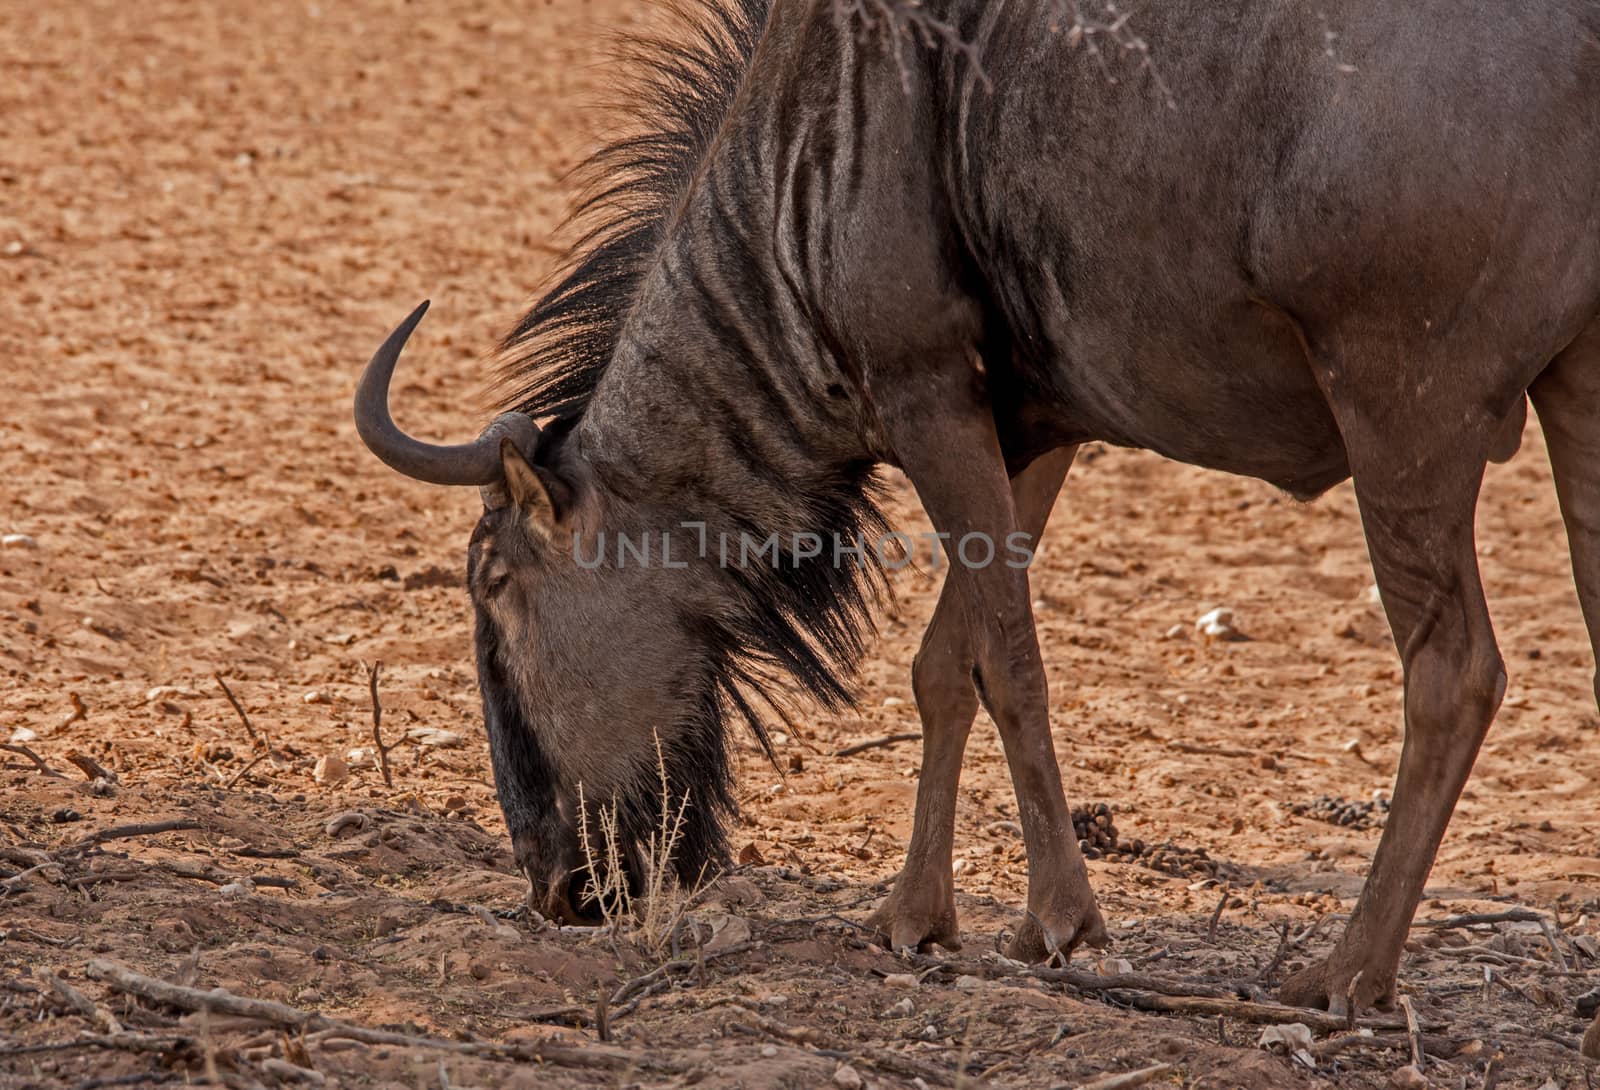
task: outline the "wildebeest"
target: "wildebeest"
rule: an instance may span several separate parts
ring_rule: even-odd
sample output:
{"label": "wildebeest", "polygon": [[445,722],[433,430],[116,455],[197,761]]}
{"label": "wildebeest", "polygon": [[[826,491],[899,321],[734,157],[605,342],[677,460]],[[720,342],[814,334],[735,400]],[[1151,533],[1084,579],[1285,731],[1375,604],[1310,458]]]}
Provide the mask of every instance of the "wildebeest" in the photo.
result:
{"label": "wildebeest", "polygon": [[[615,803],[629,845],[659,818],[658,739],[672,796],[694,799],[678,869],[688,879],[722,856],[729,790],[724,721],[760,722],[786,680],[829,707],[847,703],[877,584],[874,558],[814,556],[788,542],[875,531],[874,467],[902,468],[936,528],[954,536],[1040,534],[1079,443],[1100,440],[1267,481],[1305,499],[1353,476],[1377,581],[1405,671],[1406,739],[1389,818],[1352,919],[1328,958],[1286,983],[1286,999],[1340,1009],[1390,1001],[1403,942],[1442,834],[1507,684],[1478,576],[1473,513],[1486,461],[1513,451],[1530,394],[1547,435],[1586,621],[1600,637],[1600,2],[1483,0],[1156,0],[1137,15],[1168,94],[1154,94],[1149,75],[1111,81],[1042,0],[938,0],[927,5],[971,50],[885,49],[830,0],[745,0],[693,14],[688,43],[650,50],[644,129],[598,155],[592,223],[566,275],[509,336],[510,408],[476,443],[445,449],[408,438],[390,422],[386,389],[419,310],[380,348],[360,382],[356,415],[368,446],[407,475],[441,484],[482,486],[486,506],[468,552],[480,679],[499,795],[534,907],[553,916],[579,912],[578,796]],[[872,923],[895,948],[958,940],[951,865],[955,790],[966,738],[980,699],[1001,732],[1031,866],[1026,911],[1012,952],[1032,957],[1106,939],[1058,774],[1026,571],[1005,564],[953,565],[913,669],[925,749],[908,860]],[[598,535],[669,533],[692,521],[703,534],[782,539],[782,563],[727,564],[704,550],[676,563],[579,563]]]}

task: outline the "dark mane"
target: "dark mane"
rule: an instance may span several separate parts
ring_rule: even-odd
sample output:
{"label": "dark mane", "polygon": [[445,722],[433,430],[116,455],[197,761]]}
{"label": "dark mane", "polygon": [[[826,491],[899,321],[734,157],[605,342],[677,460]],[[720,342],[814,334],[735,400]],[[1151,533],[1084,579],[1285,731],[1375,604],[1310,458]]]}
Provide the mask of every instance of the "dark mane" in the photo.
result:
{"label": "dark mane", "polygon": [[[502,408],[563,422],[545,431],[544,444],[558,444],[585,409],[612,359],[641,282],[742,83],[767,22],[772,0],[670,0],[670,27],[663,35],[623,40],[620,59],[639,82],[622,100],[632,131],[592,154],[577,170],[585,187],[570,222],[577,234],[556,281],[502,343]],[[776,765],[765,721],[790,719],[786,681],[831,711],[847,707],[854,697],[851,680],[872,628],[872,610],[888,584],[874,562],[834,564],[832,555],[725,573],[727,609],[714,617],[681,618],[707,653],[685,676],[685,690],[694,694],[684,721],[660,739],[662,768],[643,777],[634,790],[595,804],[614,807],[622,841],[644,843],[662,827],[663,785],[670,807],[690,798],[674,863],[683,882],[693,884],[728,861],[725,822],[737,810],[727,743],[727,723],[743,721]],[[797,524],[780,528],[737,523],[721,528],[763,540],[776,531],[812,530],[828,539],[873,539],[886,529],[871,465],[847,467],[836,479],[815,480],[792,498]]]}
{"label": "dark mane", "polygon": [[500,380],[504,406],[538,418],[580,414],[613,356],[627,312],[687,184],[707,150],[739,88],[766,23],[772,0],[672,0],[669,9],[673,32],[621,40],[618,57],[639,78],[619,105],[634,121],[635,129],[602,147],[577,168],[584,191],[567,225],[578,232],[555,283],[503,341]]}

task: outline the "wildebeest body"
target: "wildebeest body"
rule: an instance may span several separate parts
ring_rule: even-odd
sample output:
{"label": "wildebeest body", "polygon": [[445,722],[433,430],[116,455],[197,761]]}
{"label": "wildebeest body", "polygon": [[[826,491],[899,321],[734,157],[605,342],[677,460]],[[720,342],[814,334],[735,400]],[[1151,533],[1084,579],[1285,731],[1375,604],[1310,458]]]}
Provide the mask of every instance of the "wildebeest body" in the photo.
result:
{"label": "wildebeest body", "polygon": [[[705,530],[781,537],[872,529],[872,466],[902,467],[938,529],[953,536],[1040,534],[1078,443],[1100,439],[1264,479],[1307,498],[1353,475],[1377,578],[1406,671],[1407,742],[1388,826],[1346,934],[1329,959],[1286,986],[1291,999],[1337,1006],[1388,999],[1407,926],[1446,822],[1507,684],[1478,577],[1471,521],[1485,461],[1509,452],[1530,393],[1548,436],[1586,619],[1600,630],[1600,4],[1162,1],[1139,10],[1137,28],[1154,52],[1094,63],[1087,43],[1051,29],[1061,5],[957,0],[927,7],[975,47],[981,70],[964,51],[886,47],[826,2],[748,0],[709,19],[713,56],[666,52],[657,79],[693,100],[676,135],[619,145],[621,214],[513,335],[519,415],[470,449],[441,452],[390,433],[381,401],[409,324],[372,361],[357,411],[370,446],[414,476],[485,485],[486,511],[470,551],[486,711],[508,824],[539,908],[574,913],[579,795],[619,805],[630,844],[660,815],[658,773],[698,801],[681,873],[719,855],[728,789],[721,716],[760,721],[754,703],[779,673],[833,707],[846,701],[844,674],[862,652],[871,573],[793,554],[779,570],[700,561],[682,569],[575,564],[596,536],[667,530],[691,519]],[[957,940],[950,859],[955,788],[967,734],[981,698],[1004,739],[1030,862],[1029,909],[1014,949],[1031,957],[1105,937],[1061,789],[1025,572],[953,566],[912,678],[926,742],[907,866],[873,922],[894,946]],[[535,441],[528,417],[563,417]]]}

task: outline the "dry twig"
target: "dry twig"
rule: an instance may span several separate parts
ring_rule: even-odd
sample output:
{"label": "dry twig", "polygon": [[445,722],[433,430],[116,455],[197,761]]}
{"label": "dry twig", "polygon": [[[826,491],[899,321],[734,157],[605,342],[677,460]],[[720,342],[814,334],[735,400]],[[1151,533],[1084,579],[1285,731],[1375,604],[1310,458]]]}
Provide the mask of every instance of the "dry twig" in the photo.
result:
{"label": "dry twig", "polygon": [[1513,922],[1528,922],[1537,923],[1547,919],[1543,914],[1524,908],[1515,908],[1500,912],[1463,914],[1435,920],[1421,920],[1413,922],[1412,928],[1443,929],[1465,928],[1477,925]]}
{"label": "dry twig", "polygon": [[[220,673],[214,673],[213,678],[219,685],[241,721],[253,746],[263,746],[263,740],[256,732],[245,710]],[[271,749],[268,742],[266,747]]]}
{"label": "dry twig", "polygon": [[1088,1083],[1079,1084],[1075,1090],[1134,1090],[1149,1083],[1173,1070],[1173,1064],[1159,1064],[1134,1071],[1104,1077]]}
{"label": "dry twig", "polygon": [[883,748],[917,740],[922,737],[920,733],[911,733],[907,732],[868,740],[853,744],[836,751],[834,756],[842,758],[879,748]]}
{"label": "dry twig", "polygon": [[192,819],[176,819],[162,822],[134,824],[113,827],[94,833],[59,850],[56,855],[73,854],[110,841],[162,834],[168,832],[200,829],[202,824]]}
{"label": "dry twig", "polygon": [[101,780],[115,784],[118,780],[117,775],[101,765],[93,758],[76,750],[70,750],[64,755],[66,760],[80,770],[89,781]]}
{"label": "dry twig", "polygon": [[14,743],[0,743],[0,750],[16,753],[30,760],[40,773],[53,778],[64,779],[65,776],[51,767],[31,749],[25,745]]}
{"label": "dry twig", "polygon": [[379,679],[383,663],[376,660],[370,664],[363,663],[368,678],[372,709],[372,727],[374,744],[378,754],[380,769],[386,787],[393,788],[389,759],[389,753],[393,746],[385,746],[381,733],[381,719],[382,711],[379,695]]}
{"label": "dry twig", "polygon": [[1409,996],[1400,996],[1400,1001],[1406,1021],[1413,1065],[1418,1073],[1424,1072],[1426,1062],[1423,1038],[1412,1001]]}
{"label": "dry twig", "polygon": [[233,775],[224,785],[224,790],[230,790],[248,773],[258,764],[269,756],[269,751],[263,751],[255,756]]}

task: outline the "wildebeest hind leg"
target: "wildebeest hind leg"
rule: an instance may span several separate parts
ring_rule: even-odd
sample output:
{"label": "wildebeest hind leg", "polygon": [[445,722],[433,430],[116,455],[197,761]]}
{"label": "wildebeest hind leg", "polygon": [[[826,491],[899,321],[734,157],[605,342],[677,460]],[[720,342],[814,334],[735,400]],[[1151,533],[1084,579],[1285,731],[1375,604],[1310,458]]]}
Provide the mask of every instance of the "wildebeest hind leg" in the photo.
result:
{"label": "wildebeest hind leg", "polygon": [[[1596,657],[1600,661],[1600,323],[1596,323],[1542,375],[1530,390],[1545,435],[1567,531],[1577,589]],[[1596,700],[1600,704],[1600,672],[1595,679]]]}
{"label": "wildebeest hind leg", "polygon": [[964,357],[952,358],[948,371],[917,375],[917,381],[886,385],[878,400],[883,421],[898,458],[936,529],[950,536],[951,564],[948,577],[957,591],[972,642],[974,683],[1001,736],[1016,797],[1029,866],[1028,910],[1013,949],[1013,957],[1042,958],[1058,952],[1064,957],[1079,943],[1104,944],[1106,933],[1075,838],[1050,730],[1047,682],[1032,617],[1026,566],[1007,562],[1007,540],[1021,530],[993,417]]}
{"label": "wildebeest hind leg", "polygon": [[[957,792],[966,741],[979,705],[972,679],[974,658],[963,609],[954,581],[947,579],[913,664],[913,686],[923,732],[923,760],[917,790],[913,830],[905,864],[892,891],[867,922],[892,949],[916,948],[931,941],[952,949],[960,948],[952,869],[954,827]],[[1040,457],[1011,482],[1018,523],[1036,541],[1042,534],[1077,447],[1067,447]]]}
{"label": "wildebeest hind leg", "polygon": [[1470,382],[1430,384],[1437,395],[1421,403],[1415,374],[1396,365],[1382,369],[1411,388],[1385,390],[1367,374],[1342,386],[1370,396],[1363,404],[1334,404],[1348,450],[1373,566],[1405,670],[1405,739],[1390,813],[1366,881],[1345,932],[1327,959],[1290,978],[1281,991],[1286,1002],[1344,1012],[1351,998],[1358,1006],[1393,1003],[1399,961],[1413,916],[1446,826],[1505,690],[1506,680],[1479,578],[1472,525],[1482,474],[1500,422],[1484,413]]}

